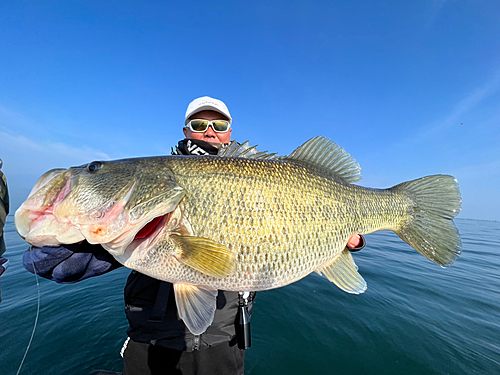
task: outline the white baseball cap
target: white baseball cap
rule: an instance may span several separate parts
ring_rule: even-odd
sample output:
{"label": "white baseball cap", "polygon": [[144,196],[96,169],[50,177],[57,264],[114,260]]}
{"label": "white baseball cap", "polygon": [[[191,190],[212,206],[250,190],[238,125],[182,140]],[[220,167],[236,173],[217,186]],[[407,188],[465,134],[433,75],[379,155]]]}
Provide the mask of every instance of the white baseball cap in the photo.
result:
{"label": "white baseball cap", "polygon": [[216,99],[206,96],[195,99],[188,106],[185,117],[186,120],[196,113],[206,110],[210,110],[218,112],[225,116],[231,121],[232,119],[228,109],[224,102],[220,100]]}

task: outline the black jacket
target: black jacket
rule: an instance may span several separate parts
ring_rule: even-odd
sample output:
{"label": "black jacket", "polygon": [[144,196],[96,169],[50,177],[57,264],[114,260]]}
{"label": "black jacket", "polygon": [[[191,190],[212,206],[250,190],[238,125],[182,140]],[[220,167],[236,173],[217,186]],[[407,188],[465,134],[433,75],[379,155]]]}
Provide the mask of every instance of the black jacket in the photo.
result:
{"label": "black jacket", "polygon": [[[217,298],[217,308],[213,322],[204,333],[198,336],[192,334],[178,317],[174,293],[172,284],[154,279],[138,272],[132,271],[128,278],[125,290],[125,310],[129,323],[128,336],[135,341],[142,342],[150,342],[173,349],[191,351],[201,349],[225,342],[236,342],[235,324],[237,318],[239,302],[239,294],[235,292],[219,291]],[[248,303],[248,312],[252,313],[252,302]]]}

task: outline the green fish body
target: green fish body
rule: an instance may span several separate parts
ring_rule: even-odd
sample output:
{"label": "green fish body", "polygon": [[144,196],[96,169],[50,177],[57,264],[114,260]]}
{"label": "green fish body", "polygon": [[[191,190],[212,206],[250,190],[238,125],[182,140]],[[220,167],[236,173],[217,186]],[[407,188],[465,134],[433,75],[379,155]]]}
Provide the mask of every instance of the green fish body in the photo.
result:
{"label": "green fish body", "polygon": [[29,198],[16,213],[16,225],[20,234],[29,242],[38,246],[77,242],[85,239],[91,243],[99,243],[125,266],[158,279],[174,283],[179,314],[193,333],[202,333],[212,321],[217,290],[246,291],[260,291],[281,287],[301,279],[315,270],[348,293],[362,293],[367,286],[345,245],[353,233],[366,234],[380,230],[392,230],[428,259],[442,266],[450,265],[461,252],[460,236],[452,220],[460,210],[461,199],[457,182],[452,176],[436,175],[400,184],[388,189],[371,189],[351,184],[360,179],[360,167],[347,152],[326,138],[318,137],[305,143],[289,156],[278,158],[262,153],[248,153],[245,147],[232,146],[219,157],[207,156],[193,157],[173,156],[131,159],[108,162],[99,162],[54,173],[37,184]]}

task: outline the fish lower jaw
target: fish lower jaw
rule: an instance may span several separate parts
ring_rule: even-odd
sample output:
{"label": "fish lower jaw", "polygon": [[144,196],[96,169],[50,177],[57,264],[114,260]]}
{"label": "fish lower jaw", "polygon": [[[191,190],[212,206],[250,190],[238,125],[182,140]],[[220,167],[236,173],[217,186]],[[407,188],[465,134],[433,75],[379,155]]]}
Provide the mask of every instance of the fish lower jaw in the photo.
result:
{"label": "fish lower jaw", "polygon": [[50,246],[58,246],[62,244],[73,244],[78,243],[86,239],[84,237],[79,231],[73,231],[69,230],[58,234],[49,234],[39,233],[35,231],[28,234],[24,239],[27,242],[32,245],[37,247]]}
{"label": "fish lower jaw", "polygon": [[73,226],[69,223],[65,223],[58,220],[55,216],[46,212],[22,211],[17,210],[15,217],[15,221],[16,229],[21,237],[30,244],[37,247],[48,246],[57,246],[63,244],[71,244],[83,241],[85,238],[79,229]]}
{"label": "fish lower jaw", "polygon": [[32,210],[20,208],[15,212],[15,223],[16,229],[21,237],[25,239],[32,233],[37,231],[37,227],[42,223],[49,217],[53,222],[55,219],[52,214],[46,215],[44,211]]}

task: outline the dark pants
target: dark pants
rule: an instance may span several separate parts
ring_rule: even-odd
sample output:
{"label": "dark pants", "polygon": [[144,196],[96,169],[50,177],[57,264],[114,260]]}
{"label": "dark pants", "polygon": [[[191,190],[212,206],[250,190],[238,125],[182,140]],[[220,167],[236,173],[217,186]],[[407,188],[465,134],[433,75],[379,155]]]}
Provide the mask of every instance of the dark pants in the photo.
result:
{"label": "dark pants", "polygon": [[176,374],[211,375],[215,374],[226,375],[244,375],[244,350],[238,349],[237,345],[230,346],[229,343],[223,343],[207,348],[191,352],[179,351],[163,347],[159,345],[154,345],[146,343],[141,343],[130,340],[123,354],[124,362],[124,375],[151,375]]}

